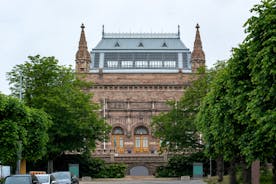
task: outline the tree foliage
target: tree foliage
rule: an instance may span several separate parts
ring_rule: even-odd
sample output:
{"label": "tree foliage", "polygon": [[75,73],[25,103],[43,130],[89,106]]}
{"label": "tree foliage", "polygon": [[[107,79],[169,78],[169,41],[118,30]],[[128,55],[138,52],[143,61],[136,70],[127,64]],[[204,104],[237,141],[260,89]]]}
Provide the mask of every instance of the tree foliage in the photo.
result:
{"label": "tree foliage", "polygon": [[97,115],[98,106],[90,101],[92,96],[84,92],[85,88],[92,84],[80,80],[76,78],[72,68],[58,65],[58,61],[53,57],[42,57],[38,56],[29,56],[29,60],[22,64],[16,66],[8,74],[9,82],[10,80],[12,94],[17,95],[19,91],[20,73],[21,71],[23,78],[23,99],[26,104],[32,107],[42,109],[49,114],[52,119],[53,123],[48,132],[49,138],[49,143],[47,149],[49,158],[53,158],[65,151],[82,150],[89,149],[95,147],[95,141],[103,138],[104,132],[108,130],[108,126]]}
{"label": "tree foliage", "polygon": [[45,153],[46,148],[46,144],[48,140],[47,129],[51,125],[51,121],[46,113],[40,110],[35,109],[27,107],[21,102],[18,99],[0,94],[0,130],[1,134],[0,141],[0,159],[1,163],[5,164],[9,164],[13,165],[17,159],[19,154],[20,154],[22,158],[34,161],[41,158]]}
{"label": "tree foliage", "polygon": [[197,122],[204,136],[205,141],[208,143],[208,152],[212,155],[222,154],[225,159],[231,160],[238,156],[244,158],[249,166],[255,159],[268,160],[275,159],[276,145],[275,146],[276,134],[276,126],[275,122],[276,116],[276,89],[275,85],[276,63],[275,59],[276,31],[276,2],[272,0],[265,0],[259,5],[255,5],[251,11],[255,13],[245,24],[248,35],[241,45],[237,48],[234,48],[232,56],[228,61],[226,67],[217,74],[210,87],[210,90],[204,99],[201,105],[199,114],[197,116]]}
{"label": "tree foliage", "polygon": [[247,104],[247,113],[250,117],[250,120],[248,124],[254,136],[247,134],[245,140],[243,140],[249,143],[242,145],[242,151],[247,157],[248,161],[251,161],[257,158],[262,159],[274,157],[275,159],[276,146],[275,142],[276,138],[276,87],[276,42],[276,0],[266,0],[259,5],[255,5],[251,11],[256,14],[250,18],[245,24],[248,35],[243,44],[247,47],[248,57],[244,59],[248,60],[249,75],[253,88],[248,94],[250,100]]}
{"label": "tree foliage", "polygon": [[195,123],[194,124],[195,117],[199,109],[200,102],[207,92],[208,88],[208,84],[211,79],[212,72],[207,73],[198,73],[195,78],[187,88],[179,101],[172,101],[168,102],[171,108],[169,112],[165,113],[161,113],[160,115],[153,117],[152,125],[153,127],[154,135],[158,138],[162,140],[161,146],[172,151],[182,151],[186,148],[196,148],[201,147],[199,140],[199,135]]}

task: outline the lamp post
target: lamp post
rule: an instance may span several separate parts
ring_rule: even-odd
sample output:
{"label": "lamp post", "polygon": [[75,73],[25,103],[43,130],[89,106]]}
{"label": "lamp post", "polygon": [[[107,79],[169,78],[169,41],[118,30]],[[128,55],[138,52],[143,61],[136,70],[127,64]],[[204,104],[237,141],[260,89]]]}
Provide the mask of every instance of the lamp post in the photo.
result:
{"label": "lamp post", "polygon": [[18,150],[17,155],[18,160],[17,161],[16,174],[20,174],[20,167],[21,161],[22,147],[22,142],[20,141],[18,141],[18,148],[19,146]]}
{"label": "lamp post", "polygon": [[[106,108],[106,102],[105,97],[103,103],[104,103],[103,106],[103,116],[105,122],[106,120],[105,121],[106,118],[106,110],[105,112]],[[105,133],[106,134],[104,130],[104,142],[103,143],[104,149],[104,153],[106,149],[106,144],[105,135],[106,137]]]}
{"label": "lamp post", "polygon": [[[18,141],[18,146],[17,159],[16,170],[16,174],[20,174],[20,170],[21,164],[20,166],[21,162],[22,148],[22,141],[20,141],[22,140]],[[22,71],[19,71],[20,75],[20,85],[19,98],[21,102],[22,100]]]}
{"label": "lamp post", "polygon": [[212,175],[212,160],[210,156],[210,178]]}
{"label": "lamp post", "polygon": [[20,89],[19,98],[21,102],[22,99],[22,71],[19,71],[20,75]]}

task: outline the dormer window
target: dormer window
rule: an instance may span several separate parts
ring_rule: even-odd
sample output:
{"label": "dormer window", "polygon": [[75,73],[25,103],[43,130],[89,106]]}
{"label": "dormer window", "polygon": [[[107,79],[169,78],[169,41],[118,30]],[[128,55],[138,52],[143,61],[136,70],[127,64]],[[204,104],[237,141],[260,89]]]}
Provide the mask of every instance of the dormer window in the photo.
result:
{"label": "dormer window", "polygon": [[139,47],[144,47],[143,43],[141,41],[138,46]]}
{"label": "dormer window", "polygon": [[163,47],[168,47],[165,41],[162,46]]}
{"label": "dormer window", "polygon": [[115,47],[120,47],[120,45],[117,41],[115,44]]}

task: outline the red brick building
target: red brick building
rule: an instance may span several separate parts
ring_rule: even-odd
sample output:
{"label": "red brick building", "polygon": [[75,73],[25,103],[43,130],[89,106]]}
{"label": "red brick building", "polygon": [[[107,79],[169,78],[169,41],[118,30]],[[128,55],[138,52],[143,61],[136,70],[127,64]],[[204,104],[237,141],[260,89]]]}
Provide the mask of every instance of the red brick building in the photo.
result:
{"label": "red brick building", "polygon": [[93,101],[101,104],[102,109],[101,113],[107,123],[112,124],[112,129],[109,140],[99,143],[93,155],[103,158],[108,162],[123,162],[128,164],[128,174],[133,175],[146,175],[154,173],[156,166],[166,163],[167,159],[166,154],[160,155],[158,153],[160,141],[152,136],[151,126],[150,128],[151,117],[161,112],[166,112],[170,108],[164,103],[168,100],[177,100],[183,95],[185,88],[193,78],[195,73],[200,66],[205,66],[205,57],[202,47],[198,24],[196,27],[196,34],[193,51],[191,52],[180,39],[180,31],[179,26],[177,33],[113,33],[105,33],[103,26],[102,38],[96,47],[89,52],[87,46],[84,29],[84,25],[81,25],[81,35],[79,43],[79,48],[76,54],[76,72],[85,74],[85,79],[94,82],[89,91],[94,94]]}

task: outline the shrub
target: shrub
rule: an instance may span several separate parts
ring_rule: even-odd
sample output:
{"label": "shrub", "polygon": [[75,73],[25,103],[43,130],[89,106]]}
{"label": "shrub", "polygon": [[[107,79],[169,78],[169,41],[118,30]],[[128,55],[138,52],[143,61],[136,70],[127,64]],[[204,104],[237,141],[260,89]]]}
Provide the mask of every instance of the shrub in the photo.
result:
{"label": "shrub", "polygon": [[105,166],[99,173],[96,177],[101,178],[121,178],[125,176],[126,169],[126,165],[121,163],[116,163],[118,164],[111,164],[105,165]]}
{"label": "shrub", "polygon": [[193,163],[196,162],[202,162],[204,167],[204,171],[207,172],[209,168],[209,159],[205,156],[204,156],[203,152],[196,152],[198,153],[194,153],[188,156],[186,155],[176,155],[169,159],[169,161],[167,165],[165,166],[158,167],[156,171],[156,176],[159,177],[171,177],[188,176],[192,176],[193,167]]}

